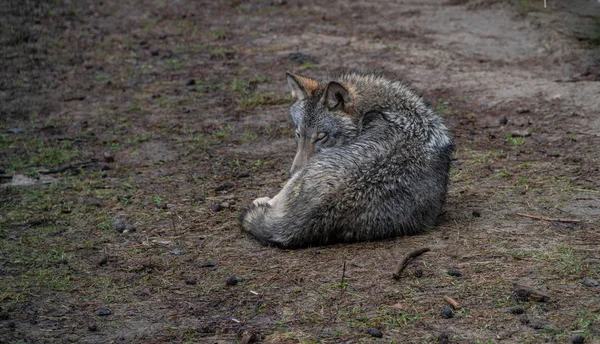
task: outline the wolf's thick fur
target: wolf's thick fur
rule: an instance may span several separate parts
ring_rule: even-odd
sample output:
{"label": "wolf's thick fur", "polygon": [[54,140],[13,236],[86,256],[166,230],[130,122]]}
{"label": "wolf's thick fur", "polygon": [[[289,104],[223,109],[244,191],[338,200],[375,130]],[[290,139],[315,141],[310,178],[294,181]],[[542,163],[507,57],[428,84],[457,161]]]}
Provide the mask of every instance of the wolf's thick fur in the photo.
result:
{"label": "wolf's thick fur", "polygon": [[453,144],[447,129],[421,97],[402,83],[373,75],[347,74],[327,83],[320,83],[312,79],[288,73],[288,82],[297,100],[290,109],[296,132],[298,151],[292,167],[292,176],[278,195],[272,198],[259,198],[239,216],[242,230],[255,236],[260,242],[286,248],[295,248],[345,242],[366,241],[417,233],[434,226],[445,202]]}

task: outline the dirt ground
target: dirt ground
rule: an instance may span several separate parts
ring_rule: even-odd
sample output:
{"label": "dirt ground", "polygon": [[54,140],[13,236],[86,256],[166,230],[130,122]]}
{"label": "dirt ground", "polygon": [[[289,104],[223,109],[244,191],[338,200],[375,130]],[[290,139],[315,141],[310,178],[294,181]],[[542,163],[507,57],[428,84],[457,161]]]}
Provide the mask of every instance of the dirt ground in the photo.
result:
{"label": "dirt ground", "polygon": [[[270,343],[600,343],[600,20],[600,2],[589,0],[569,1],[543,0],[433,0],[358,2],[335,0],[326,1],[56,0],[4,0],[0,14],[0,343],[247,343],[258,340]],[[285,70],[319,78],[348,69],[371,71],[405,79],[424,93],[450,126],[457,142],[446,214],[439,227],[424,234],[378,242],[289,250],[261,246],[238,229],[237,214],[255,198],[274,195],[286,179],[295,150],[288,110],[291,100],[285,80]],[[398,281],[391,278],[396,265],[405,254],[422,246],[432,249],[409,264]],[[460,308],[449,311],[443,295],[458,301]],[[527,286],[543,296],[514,291]],[[551,221],[517,215],[543,216]]]}

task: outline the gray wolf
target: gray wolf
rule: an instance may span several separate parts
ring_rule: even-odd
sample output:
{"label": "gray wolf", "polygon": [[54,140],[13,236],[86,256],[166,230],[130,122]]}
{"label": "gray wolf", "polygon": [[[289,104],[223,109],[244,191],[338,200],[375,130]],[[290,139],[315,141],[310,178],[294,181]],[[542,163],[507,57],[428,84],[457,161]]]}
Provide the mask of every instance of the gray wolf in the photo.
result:
{"label": "gray wolf", "polygon": [[286,248],[292,248],[375,240],[397,236],[416,234],[435,226],[446,199],[453,144],[451,136],[442,121],[420,95],[401,82],[375,75],[352,73],[342,75],[328,82],[321,82],[307,77],[287,73],[287,81],[296,100],[290,110],[297,142],[297,152],[291,167],[291,176],[281,191],[273,198],[261,197],[239,215],[241,230],[253,235],[261,243]]}

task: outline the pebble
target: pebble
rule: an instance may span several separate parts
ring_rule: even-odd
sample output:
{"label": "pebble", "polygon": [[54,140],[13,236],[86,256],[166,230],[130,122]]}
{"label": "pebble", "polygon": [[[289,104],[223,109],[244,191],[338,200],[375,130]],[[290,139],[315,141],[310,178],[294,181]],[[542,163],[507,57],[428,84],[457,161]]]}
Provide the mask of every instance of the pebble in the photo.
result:
{"label": "pebble", "polygon": [[99,317],[100,316],[104,316],[111,315],[112,313],[110,309],[106,308],[100,308],[98,312]]}
{"label": "pebble", "polygon": [[107,152],[106,151],[103,155],[104,157],[104,161],[108,163],[112,163],[116,161],[115,160],[114,155],[111,154]]}
{"label": "pebble", "polygon": [[420,267],[416,267],[414,273],[415,277],[419,278],[423,276],[423,271]]}
{"label": "pebble", "polygon": [[237,277],[233,276],[231,276],[227,278],[226,285],[230,286],[234,286],[237,285],[238,281]]}
{"label": "pebble", "polygon": [[187,278],[189,279],[185,279],[185,284],[190,285],[195,285],[197,284],[197,280],[192,278]]}
{"label": "pebble", "polygon": [[250,176],[250,172],[247,170],[241,170],[237,172],[236,177],[239,178],[246,178]]}
{"label": "pebble", "polygon": [[600,286],[600,284],[597,280],[584,278],[584,279],[580,282],[586,286],[591,287],[596,287]]}
{"label": "pebble", "polygon": [[287,55],[286,59],[293,62],[300,64],[302,64],[306,62],[311,62],[313,58],[309,55],[299,52],[294,52]]}
{"label": "pebble", "polygon": [[125,223],[119,220],[115,220],[112,224],[114,229],[117,231],[121,233],[126,229],[126,227]]}
{"label": "pebble", "polygon": [[447,271],[447,275],[454,277],[461,277],[462,275],[462,273],[458,270],[454,269],[450,269]]}
{"label": "pebble", "polygon": [[576,344],[583,344],[585,341],[585,337],[584,337],[580,335],[576,335],[571,338],[571,343]]}
{"label": "pebble", "polygon": [[499,119],[499,123],[502,125],[506,125],[508,122],[508,118],[505,116],[504,116]]}
{"label": "pebble", "polygon": [[25,130],[22,128],[11,128],[7,130],[7,133],[18,134],[23,132]]}
{"label": "pebble", "polygon": [[98,265],[101,266],[106,265],[108,261],[108,255],[104,254],[103,254],[99,257],[98,261]]}
{"label": "pebble", "polygon": [[236,184],[231,181],[225,181],[223,182],[217,186],[216,186],[214,190],[217,191],[221,191],[233,188],[235,185]]}
{"label": "pebble", "polygon": [[472,216],[475,217],[481,217],[481,215],[480,211],[476,210],[473,210],[472,212]]}
{"label": "pebble", "polygon": [[211,206],[211,207],[213,211],[218,212],[222,210],[223,208],[221,204],[217,203],[216,203]]}
{"label": "pebble", "polygon": [[194,198],[194,203],[198,204],[203,203],[204,203],[205,200],[205,196],[203,195],[199,195]]}
{"label": "pebble", "polygon": [[505,310],[508,312],[517,315],[523,314],[525,313],[525,309],[523,307],[519,306],[514,306],[516,307],[510,307]]}
{"label": "pebble", "polygon": [[88,325],[88,330],[92,332],[96,332],[97,330],[98,329],[96,324],[94,323],[92,323]]}
{"label": "pebble", "polygon": [[378,338],[382,338],[383,336],[383,334],[381,330],[374,328],[368,328],[366,331],[366,333],[374,337]]}
{"label": "pebble", "polygon": [[522,108],[517,108],[516,112],[519,114],[529,113],[530,111],[530,109],[529,108],[521,107]]}
{"label": "pebble", "polygon": [[448,305],[446,305],[442,307],[441,312],[442,316],[447,319],[453,318],[454,316],[454,312],[452,307]]}
{"label": "pebble", "polygon": [[195,81],[194,79],[190,79],[186,84],[188,86],[190,86],[195,85]]}

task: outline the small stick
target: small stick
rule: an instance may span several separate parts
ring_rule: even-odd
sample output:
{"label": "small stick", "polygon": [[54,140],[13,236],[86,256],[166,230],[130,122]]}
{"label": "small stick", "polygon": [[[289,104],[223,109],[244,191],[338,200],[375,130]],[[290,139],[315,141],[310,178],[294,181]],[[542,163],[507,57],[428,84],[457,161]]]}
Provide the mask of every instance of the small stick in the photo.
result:
{"label": "small stick", "polygon": [[459,303],[455,300],[449,297],[444,295],[443,297],[442,295],[442,299],[449,304],[452,308],[456,310],[460,308],[460,307]]}
{"label": "small stick", "polygon": [[394,280],[395,279],[399,279],[402,272],[406,267],[408,265],[409,261],[421,255],[426,252],[430,252],[430,248],[426,247],[418,249],[417,249],[410,252],[401,260],[397,267],[396,271],[393,275]]}
{"label": "small stick", "polygon": [[344,293],[346,288],[345,288],[344,284],[346,269],[346,263],[344,260],[343,265],[343,270],[340,285],[340,292],[338,298],[338,299],[342,299],[341,298]]}
{"label": "small stick", "polygon": [[80,167],[84,167],[90,164],[97,162],[96,158],[88,161],[79,163],[64,165],[56,168],[48,169],[42,169],[37,171],[38,173],[43,174],[49,174],[60,173],[70,169],[75,169]]}
{"label": "small stick", "polygon": [[545,221],[554,222],[571,223],[575,223],[580,222],[580,220],[564,218],[550,218],[532,215],[519,213],[516,213],[516,215],[529,218]]}

